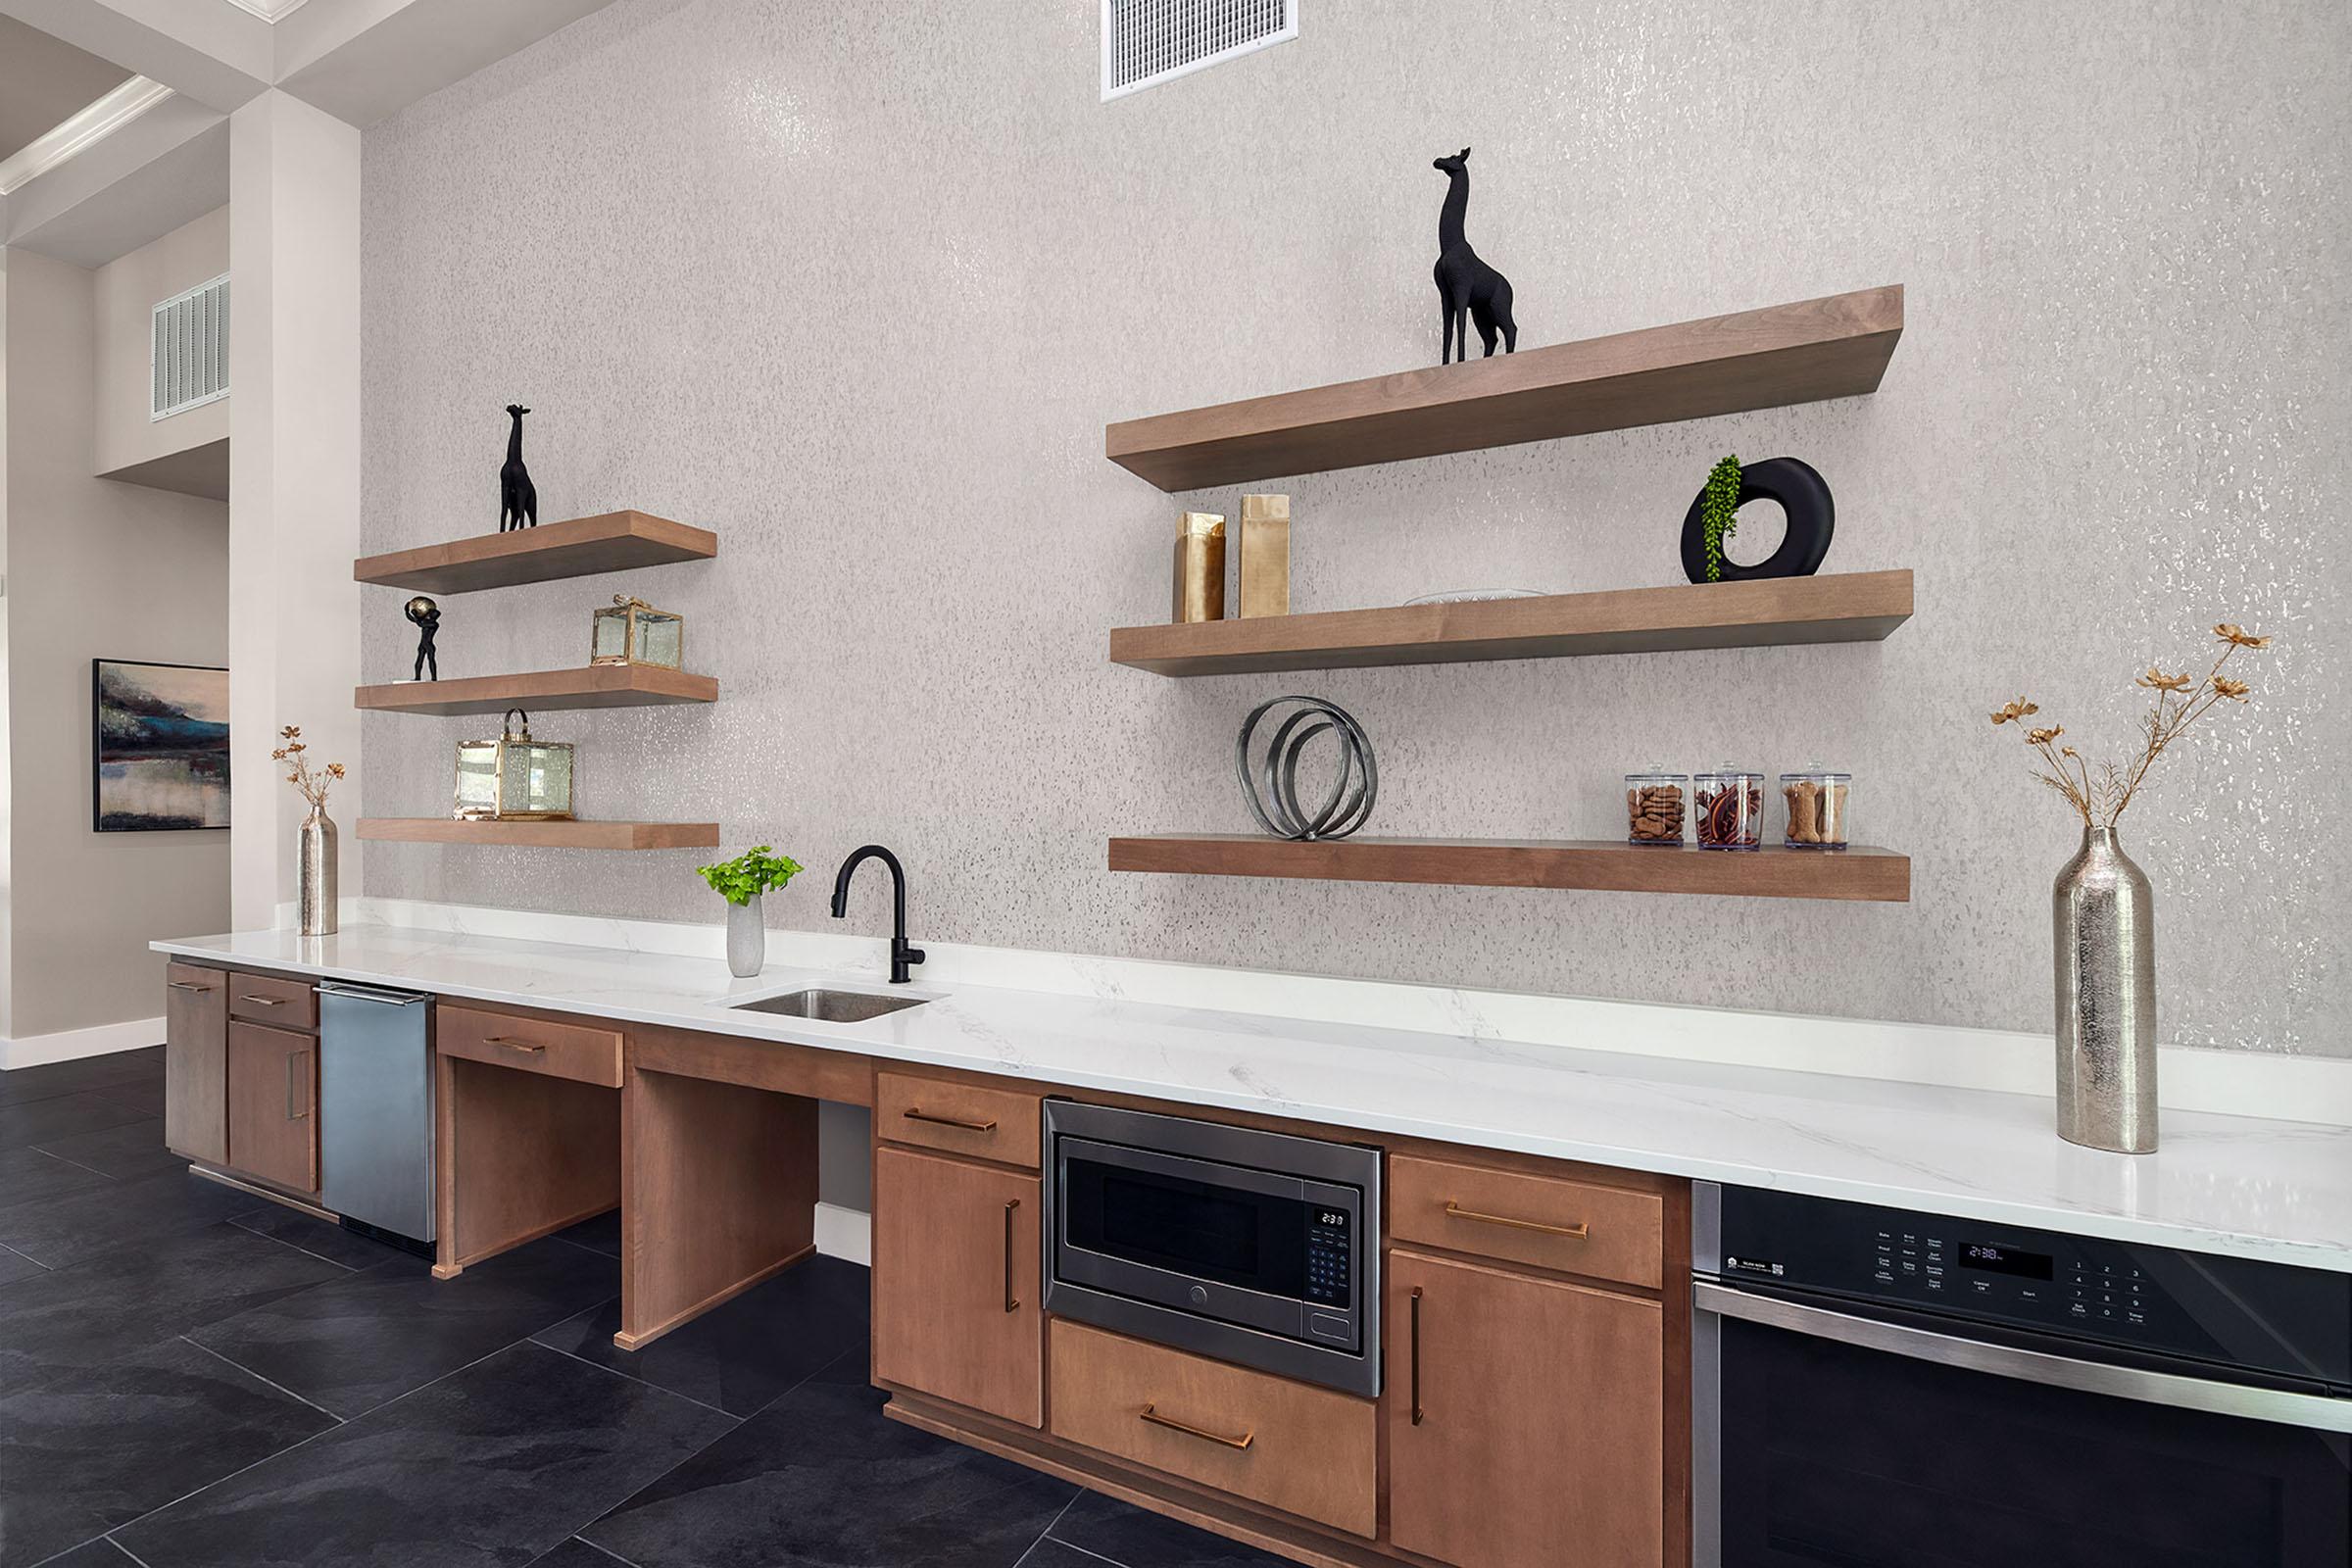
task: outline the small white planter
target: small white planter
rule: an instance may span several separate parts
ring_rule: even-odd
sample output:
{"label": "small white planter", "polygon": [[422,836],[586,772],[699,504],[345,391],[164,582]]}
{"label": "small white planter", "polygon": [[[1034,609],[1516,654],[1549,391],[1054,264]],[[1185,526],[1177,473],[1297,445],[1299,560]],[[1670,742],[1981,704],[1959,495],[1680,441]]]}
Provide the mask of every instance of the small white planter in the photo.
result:
{"label": "small white planter", "polygon": [[765,934],[760,895],[754,895],[746,904],[728,904],[727,956],[731,973],[740,979],[759,976],[763,966]]}

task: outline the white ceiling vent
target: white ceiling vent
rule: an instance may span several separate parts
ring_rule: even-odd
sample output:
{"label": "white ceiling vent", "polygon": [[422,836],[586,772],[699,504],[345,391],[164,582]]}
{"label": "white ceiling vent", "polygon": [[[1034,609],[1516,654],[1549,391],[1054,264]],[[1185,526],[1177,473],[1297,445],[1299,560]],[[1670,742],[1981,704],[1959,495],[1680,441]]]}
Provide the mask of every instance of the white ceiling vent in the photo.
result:
{"label": "white ceiling vent", "polygon": [[229,278],[225,273],[154,306],[151,362],[151,420],[164,418],[228,395],[228,345]]}
{"label": "white ceiling vent", "polygon": [[1102,100],[1107,101],[1298,36],[1298,0],[1102,0]]}

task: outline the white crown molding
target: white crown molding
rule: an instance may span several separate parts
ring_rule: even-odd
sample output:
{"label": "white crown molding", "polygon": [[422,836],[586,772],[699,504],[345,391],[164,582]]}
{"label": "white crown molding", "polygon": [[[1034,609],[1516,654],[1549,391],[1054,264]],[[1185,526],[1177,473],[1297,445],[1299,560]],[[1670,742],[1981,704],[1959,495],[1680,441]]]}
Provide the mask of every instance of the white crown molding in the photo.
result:
{"label": "white crown molding", "polygon": [[231,5],[268,23],[275,24],[302,6],[307,0],[225,0]]}
{"label": "white crown molding", "polygon": [[147,77],[134,75],[0,163],[0,198],[9,195],[107,137],[173,94],[171,88]]}

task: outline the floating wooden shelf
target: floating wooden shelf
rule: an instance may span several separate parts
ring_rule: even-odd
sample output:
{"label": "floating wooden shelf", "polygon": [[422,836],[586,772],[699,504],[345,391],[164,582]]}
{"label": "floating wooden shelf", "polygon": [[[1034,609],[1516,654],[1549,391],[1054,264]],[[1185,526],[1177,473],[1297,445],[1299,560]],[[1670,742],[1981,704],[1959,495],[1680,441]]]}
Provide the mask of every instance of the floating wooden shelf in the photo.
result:
{"label": "floating wooden shelf", "polygon": [[355,580],[428,594],[455,594],[715,557],[718,543],[712,532],[633,511],[623,511],[365,558],[355,562]]}
{"label": "floating wooden shelf", "polygon": [[715,848],[719,842],[718,823],[670,823],[599,820],[550,821],[478,821],[432,817],[424,818],[361,818],[357,828],[361,840],[543,848],[563,848],[626,851]]}
{"label": "floating wooden shelf", "polygon": [[1903,288],[1889,286],[1110,424],[1105,431],[1106,457],[1167,492],[1246,482],[1859,395],[1876,390],[1903,328]]}
{"label": "floating wooden shelf", "polygon": [[364,710],[438,715],[500,713],[516,707],[528,710],[654,706],[714,702],[719,688],[714,677],[642,664],[617,664],[427,682],[399,682],[360,687],[355,690],[355,706]]}
{"label": "floating wooden shelf", "polygon": [[1109,641],[1109,662],[1171,676],[1185,676],[1882,640],[1910,617],[1913,610],[1913,573],[1898,569],[1828,576],[1566,594],[1525,599],[1374,609],[1113,629]]}
{"label": "floating wooden shelf", "polygon": [[1791,850],[1770,846],[1750,852],[1635,846],[1618,841],[1534,841],[1365,838],[1304,843],[1251,835],[1172,835],[1111,839],[1108,851],[1109,870],[1303,879],[1908,903],[1911,865],[1907,857],[1879,848],[1855,847],[1840,851]]}

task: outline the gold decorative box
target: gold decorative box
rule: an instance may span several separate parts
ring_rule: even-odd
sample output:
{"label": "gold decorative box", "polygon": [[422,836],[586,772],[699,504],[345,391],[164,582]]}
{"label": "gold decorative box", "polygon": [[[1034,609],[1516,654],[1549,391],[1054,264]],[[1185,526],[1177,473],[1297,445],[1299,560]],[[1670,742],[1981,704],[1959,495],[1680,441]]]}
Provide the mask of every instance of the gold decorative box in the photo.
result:
{"label": "gold decorative box", "polygon": [[1290,612],[1290,497],[1278,494],[1247,494],[1242,497],[1239,584],[1240,615],[1246,618],[1289,615]]}
{"label": "gold decorative box", "polygon": [[567,743],[536,742],[528,731],[528,714],[517,709],[508,710],[508,718],[519,716],[522,721],[518,735],[503,720],[499,739],[460,743],[457,759],[455,817],[462,820],[572,820],[573,747]]}
{"label": "gold decorative box", "polygon": [[1221,514],[1182,513],[1174,553],[1171,623],[1211,622],[1225,617],[1226,546],[1225,518]]}
{"label": "gold decorative box", "polygon": [[593,612],[591,664],[645,664],[681,669],[684,618],[681,614],[660,611],[628,595],[614,595],[612,608]]}

